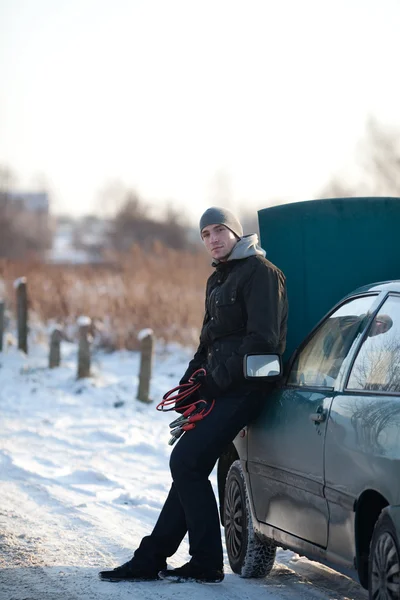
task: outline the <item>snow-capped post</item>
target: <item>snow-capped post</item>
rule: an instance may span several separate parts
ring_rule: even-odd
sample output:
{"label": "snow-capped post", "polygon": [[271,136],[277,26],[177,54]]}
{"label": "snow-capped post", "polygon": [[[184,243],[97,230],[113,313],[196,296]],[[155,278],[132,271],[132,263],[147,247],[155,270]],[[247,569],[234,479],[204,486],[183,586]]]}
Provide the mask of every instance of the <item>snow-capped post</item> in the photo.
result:
{"label": "snow-capped post", "polygon": [[91,358],[90,347],[91,341],[91,337],[89,330],[91,323],[91,318],[84,316],[78,317],[79,336],[78,359],[78,371],[77,375],[78,379],[88,377],[90,376]]}
{"label": "snow-capped post", "polygon": [[51,333],[50,340],[49,363],[49,369],[55,368],[60,366],[61,355],[60,350],[60,345],[62,338],[62,331],[60,326],[55,326]]}
{"label": "snow-capped post", "polygon": [[26,277],[20,277],[14,281],[14,287],[16,290],[17,316],[18,330],[18,349],[28,354],[28,345],[27,341],[28,335],[28,307],[27,286]]}
{"label": "snow-capped post", "polygon": [[0,299],[0,352],[4,351],[3,350],[3,346],[4,326],[4,316],[5,306],[4,301]]}
{"label": "snow-capped post", "polygon": [[148,404],[152,401],[149,396],[150,384],[153,360],[153,344],[154,338],[152,329],[144,329],[138,333],[138,340],[140,341],[141,351],[140,369],[139,378],[139,383],[137,399]]}

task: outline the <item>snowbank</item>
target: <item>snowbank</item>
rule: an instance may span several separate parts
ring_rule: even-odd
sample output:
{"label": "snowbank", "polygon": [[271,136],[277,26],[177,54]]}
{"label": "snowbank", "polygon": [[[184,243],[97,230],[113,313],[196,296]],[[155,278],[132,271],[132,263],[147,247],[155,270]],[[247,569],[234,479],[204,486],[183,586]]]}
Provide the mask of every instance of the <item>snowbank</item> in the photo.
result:
{"label": "snowbank", "polygon": [[[165,581],[136,584],[127,582],[116,584],[100,581],[96,573],[103,568],[116,566],[129,559],[142,537],[151,531],[170,486],[168,463],[169,416],[155,410],[155,405],[165,392],[175,386],[190,359],[190,352],[175,345],[156,352],[151,394],[155,404],[145,405],[135,400],[138,383],[139,353],[96,354],[93,361],[94,376],[87,380],[75,381],[77,346],[62,342],[62,367],[50,371],[47,367],[47,347],[35,348],[35,354],[28,357],[12,349],[0,357],[0,600],[84,600],[135,600],[176,598],[238,600],[301,598],[367,598],[357,585],[332,571],[283,551],[278,552],[278,563],[267,580],[243,580],[232,574],[226,561],[226,579],[218,587],[193,584],[178,586]],[[169,563],[177,567],[188,559],[188,547],[186,541]]]}

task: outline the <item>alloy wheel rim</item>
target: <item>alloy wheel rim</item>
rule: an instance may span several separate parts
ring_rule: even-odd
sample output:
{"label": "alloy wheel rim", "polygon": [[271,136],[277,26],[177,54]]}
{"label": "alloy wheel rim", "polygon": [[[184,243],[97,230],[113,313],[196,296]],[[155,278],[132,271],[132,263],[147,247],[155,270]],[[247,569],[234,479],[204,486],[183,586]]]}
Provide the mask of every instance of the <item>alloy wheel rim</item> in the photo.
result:
{"label": "alloy wheel rim", "polygon": [[400,566],[398,552],[393,538],[387,531],[379,537],[375,547],[372,559],[371,590],[373,600],[397,600],[400,596]]}
{"label": "alloy wheel rim", "polygon": [[233,478],[227,490],[225,517],[225,522],[226,542],[228,551],[231,557],[237,560],[242,550],[243,540],[243,510],[240,487],[237,481]]}

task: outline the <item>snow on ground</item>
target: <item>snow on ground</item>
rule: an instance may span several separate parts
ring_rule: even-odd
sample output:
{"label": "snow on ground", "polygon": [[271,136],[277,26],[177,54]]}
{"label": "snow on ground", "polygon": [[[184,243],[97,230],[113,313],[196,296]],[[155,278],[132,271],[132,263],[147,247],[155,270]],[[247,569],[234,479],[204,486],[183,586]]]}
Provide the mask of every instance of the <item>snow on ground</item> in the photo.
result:
{"label": "snow on ground", "polygon": [[[94,361],[93,378],[76,381],[76,346],[64,343],[62,367],[50,371],[47,367],[46,348],[37,346],[28,358],[12,349],[0,355],[0,600],[102,600],[189,599],[255,600],[259,598],[286,600],[302,599],[325,600],[366,599],[367,595],[357,584],[331,570],[281,549],[271,576],[262,580],[244,580],[233,574],[225,557],[226,578],[222,584],[208,586],[194,583],[174,584],[166,581],[139,583],[126,582],[114,583],[99,581],[97,574],[100,569],[116,566],[129,559],[142,537],[151,531],[170,486],[168,460],[171,449],[168,445],[170,416],[156,411],[155,406],[165,392],[174,386],[186,368],[191,352],[176,346],[157,349],[151,392],[154,403],[146,406],[135,399],[138,383],[139,355],[135,353],[98,354]],[[186,539],[177,553],[168,563],[178,567],[189,559]]]}

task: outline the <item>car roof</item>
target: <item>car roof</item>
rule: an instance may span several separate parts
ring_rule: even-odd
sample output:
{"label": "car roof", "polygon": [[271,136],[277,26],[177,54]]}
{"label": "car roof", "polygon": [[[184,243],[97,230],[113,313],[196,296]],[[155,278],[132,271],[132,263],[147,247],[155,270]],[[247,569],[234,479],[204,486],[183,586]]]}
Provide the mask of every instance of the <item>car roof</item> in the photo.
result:
{"label": "car roof", "polygon": [[400,293],[400,280],[391,280],[387,281],[379,282],[369,284],[358,288],[346,297],[356,295],[361,293],[370,292],[379,292],[383,291],[390,292],[396,292]]}

